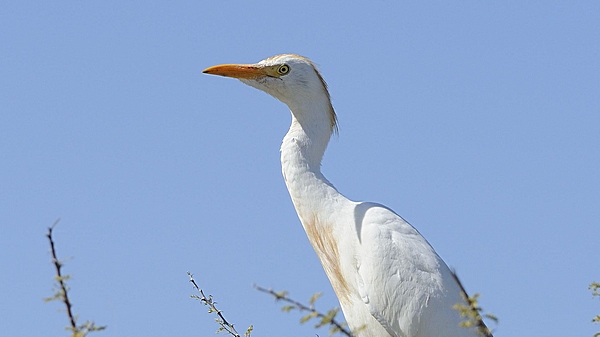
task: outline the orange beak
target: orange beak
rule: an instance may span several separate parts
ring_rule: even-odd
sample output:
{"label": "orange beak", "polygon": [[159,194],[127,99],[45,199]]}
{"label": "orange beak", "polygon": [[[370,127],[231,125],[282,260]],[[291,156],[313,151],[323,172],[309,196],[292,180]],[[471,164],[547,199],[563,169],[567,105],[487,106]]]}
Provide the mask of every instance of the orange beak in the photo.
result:
{"label": "orange beak", "polygon": [[255,79],[259,77],[268,76],[267,72],[265,68],[257,65],[249,64],[224,64],[210,67],[203,70],[203,73],[215,75],[235,78],[248,79]]}

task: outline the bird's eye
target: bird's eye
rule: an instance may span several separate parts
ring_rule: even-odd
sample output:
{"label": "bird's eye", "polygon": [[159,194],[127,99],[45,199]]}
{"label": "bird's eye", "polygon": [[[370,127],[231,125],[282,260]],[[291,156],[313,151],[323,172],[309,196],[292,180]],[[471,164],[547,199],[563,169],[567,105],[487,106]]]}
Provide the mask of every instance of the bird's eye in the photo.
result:
{"label": "bird's eye", "polygon": [[290,67],[288,65],[284,64],[277,68],[277,72],[279,75],[283,75],[287,74],[290,70]]}

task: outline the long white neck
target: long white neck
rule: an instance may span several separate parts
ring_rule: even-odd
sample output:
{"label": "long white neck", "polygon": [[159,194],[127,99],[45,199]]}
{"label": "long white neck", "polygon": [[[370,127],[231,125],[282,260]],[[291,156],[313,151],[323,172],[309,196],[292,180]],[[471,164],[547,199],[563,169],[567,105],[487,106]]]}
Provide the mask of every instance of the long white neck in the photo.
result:
{"label": "long white neck", "polygon": [[339,193],[321,172],[320,165],[334,126],[329,98],[325,97],[325,104],[317,104],[319,100],[307,100],[309,106],[300,106],[289,105],[292,111],[292,122],[289,130],[283,140],[281,148],[281,158],[283,175],[294,206],[309,240],[321,262],[345,313],[351,300],[351,294],[356,293],[354,283],[347,281],[353,278],[344,275],[343,266],[350,266],[354,263],[347,259],[353,259],[355,255],[355,242],[350,238],[355,237],[354,203]]}
{"label": "long white neck", "polygon": [[[292,107],[292,122],[289,130],[283,140],[281,148],[281,156],[282,170],[287,187],[297,212],[305,228],[307,223],[313,221],[315,217],[322,218],[332,216],[331,211],[336,208],[333,204],[344,198],[322,174],[320,168],[321,162],[332,132],[327,106],[313,102],[306,106],[298,106]],[[310,113],[302,109],[310,109]]]}

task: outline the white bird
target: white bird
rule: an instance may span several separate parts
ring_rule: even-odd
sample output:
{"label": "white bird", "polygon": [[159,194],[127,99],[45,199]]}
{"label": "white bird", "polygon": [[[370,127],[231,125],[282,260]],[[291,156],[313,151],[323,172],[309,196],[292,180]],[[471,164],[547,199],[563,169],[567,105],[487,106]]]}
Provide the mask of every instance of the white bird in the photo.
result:
{"label": "white bird", "polygon": [[291,111],[292,119],[291,125],[281,144],[281,162],[284,179],[293,203],[310,242],[319,258],[337,296],[348,324],[355,337],[402,337],[475,336],[477,331],[458,326],[461,319],[458,311],[453,309],[453,305],[465,302],[461,296],[461,288],[448,267],[422,235],[417,230],[389,208],[376,203],[351,201],[340,193],[320,172],[321,161],[331,136],[337,129],[337,117],[332,105],[326,83],[312,62],[304,57],[293,54],[284,54],[271,57],[254,64],[225,64],[206,68],[203,73],[237,78],[246,84],[270,94],[287,105]]}

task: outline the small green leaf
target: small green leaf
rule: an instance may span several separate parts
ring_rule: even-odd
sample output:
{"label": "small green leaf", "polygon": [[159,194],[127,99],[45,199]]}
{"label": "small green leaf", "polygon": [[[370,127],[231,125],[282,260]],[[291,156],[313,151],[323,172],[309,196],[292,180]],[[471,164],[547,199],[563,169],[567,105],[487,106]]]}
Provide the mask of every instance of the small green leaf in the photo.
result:
{"label": "small green leaf", "polygon": [[281,308],[281,310],[284,312],[289,312],[295,309],[296,309],[296,307],[292,305],[286,305]]}
{"label": "small green leaf", "polygon": [[323,294],[322,292],[318,292],[318,293],[313,294],[309,300],[309,304],[312,306]]}
{"label": "small green leaf", "polygon": [[277,300],[284,298],[286,298],[288,293],[287,291],[283,291],[279,292],[275,292],[273,293]]}
{"label": "small green leaf", "polygon": [[317,316],[319,314],[315,312],[312,312],[304,316],[300,319],[300,323],[305,323],[311,319]]}
{"label": "small green leaf", "polygon": [[246,337],[250,337],[251,333],[253,330],[253,325],[250,325],[246,331],[244,335]]}

